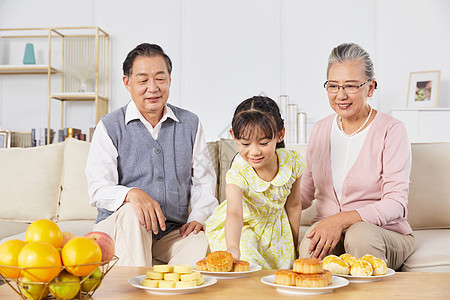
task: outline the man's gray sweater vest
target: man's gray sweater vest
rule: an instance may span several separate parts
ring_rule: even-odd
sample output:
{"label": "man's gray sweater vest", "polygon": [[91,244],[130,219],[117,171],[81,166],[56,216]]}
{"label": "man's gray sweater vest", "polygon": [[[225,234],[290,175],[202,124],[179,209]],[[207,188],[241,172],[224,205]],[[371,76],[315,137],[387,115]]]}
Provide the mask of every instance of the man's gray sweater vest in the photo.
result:
{"label": "man's gray sweater vest", "polygon": [[[173,111],[179,122],[175,121],[170,118],[163,122],[158,138],[154,139],[139,119],[135,119],[125,124],[126,105],[119,109],[103,117],[102,121],[112,141],[118,152],[118,159],[117,164],[119,180],[118,184],[123,186],[140,188],[147,193],[159,203],[168,224],[166,232],[186,222],[188,217],[188,208],[190,196],[190,189],[192,178],[192,161],[193,149],[198,128],[199,119],[196,115],[186,110],[167,104]],[[112,214],[114,212],[99,208],[98,210],[97,223]]]}

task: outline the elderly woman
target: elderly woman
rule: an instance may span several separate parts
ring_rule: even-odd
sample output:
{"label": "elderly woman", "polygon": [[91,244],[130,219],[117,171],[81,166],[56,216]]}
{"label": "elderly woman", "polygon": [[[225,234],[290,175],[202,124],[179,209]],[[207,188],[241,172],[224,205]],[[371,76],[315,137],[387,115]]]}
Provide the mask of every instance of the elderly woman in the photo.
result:
{"label": "elderly woman", "polygon": [[382,259],[393,269],[399,269],[414,249],[414,240],[411,228],[407,221],[407,209],[411,163],[411,151],[405,127],[401,122],[372,108],[367,102],[367,98],[372,96],[377,86],[374,76],[373,64],[368,53],[357,44],[341,44],[332,50],[328,61],[327,80],[324,85],[328,95],[330,106],[336,113],[316,123],[312,131],[306,157],[306,169],[302,177],[300,190],[303,208],[308,208],[316,198],[316,214],[311,227],[301,242],[299,250],[300,257],[315,257],[322,258],[329,254],[349,253],[357,257],[370,254]]}

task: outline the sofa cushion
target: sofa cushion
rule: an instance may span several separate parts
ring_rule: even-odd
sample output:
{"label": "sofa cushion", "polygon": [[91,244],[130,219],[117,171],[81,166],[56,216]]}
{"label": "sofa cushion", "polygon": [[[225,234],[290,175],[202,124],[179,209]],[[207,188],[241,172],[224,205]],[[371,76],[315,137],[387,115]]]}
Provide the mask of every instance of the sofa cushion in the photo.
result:
{"label": "sofa cushion", "polygon": [[410,181],[411,180],[408,207],[408,221],[413,229],[450,228],[450,165],[450,143],[414,143],[412,146],[412,167]]}
{"label": "sofa cushion", "polygon": [[440,229],[438,230],[415,230],[413,234],[415,238],[415,249],[411,256],[407,259],[401,269],[401,271],[420,272],[450,272],[450,257],[449,253],[450,245],[450,229]]}
{"label": "sofa cushion", "polygon": [[3,239],[8,237],[12,235],[18,234],[26,231],[30,223],[26,222],[6,221],[0,221],[0,229],[1,227],[0,234],[0,243],[1,245]]}
{"label": "sofa cushion", "polygon": [[56,217],[57,208],[59,197],[63,160],[64,143],[48,145],[30,148],[18,148],[0,149],[0,164],[1,168],[0,177],[1,186],[0,193],[0,205],[1,209],[0,220],[5,220],[26,221],[31,222],[41,218],[52,219]]}
{"label": "sofa cushion", "polygon": [[88,233],[92,231],[94,226],[95,220],[74,220],[70,221],[65,221],[59,222],[57,223],[62,232],[66,231],[70,232],[76,235],[77,236],[83,236]]}
{"label": "sofa cushion", "polygon": [[218,142],[208,142],[207,145],[208,149],[214,168],[217,180],[215,195],[217,198],[219,194],[219,147],[219,146]]}
{"label": "sofa cushion", "polygon": [[219,189],[218,199],[221,204],[226,198],[225,192],[226,180],[226,172],[230,169],[232,161],[234,157],[238,151],[237,145],[235,143],[232,139],[221,139],[219,145],[219,185],[218,189]]}
{"label": "sofa cushion", "polygon": [[59,221],[76,220],[95,220],[97,216],[97,209],[89,205],[89,199],[86,175],[85,174],[85,167],[89,150],[90,143],[71,138],[67,138],[65,142],[63,170],[61,191],[60,206],[58,212],[58,217]]}

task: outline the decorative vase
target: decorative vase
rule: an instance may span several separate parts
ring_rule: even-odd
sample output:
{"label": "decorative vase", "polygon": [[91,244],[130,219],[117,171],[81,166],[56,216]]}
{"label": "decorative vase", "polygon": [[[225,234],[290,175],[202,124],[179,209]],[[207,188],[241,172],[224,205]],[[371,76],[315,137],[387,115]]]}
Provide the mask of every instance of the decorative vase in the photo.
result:
{"label": "decorative vase", "polygon": [[25,64],[35,64],[35,62],[34,47],[32,43],[27,43],[25,48],[25,52],[23,62]]}
{"label": "decorative vase", "polygon": [[87,86],[85,82],[82,82],[80,86],[79,92],[82,93],[88,92],[87,91]]}

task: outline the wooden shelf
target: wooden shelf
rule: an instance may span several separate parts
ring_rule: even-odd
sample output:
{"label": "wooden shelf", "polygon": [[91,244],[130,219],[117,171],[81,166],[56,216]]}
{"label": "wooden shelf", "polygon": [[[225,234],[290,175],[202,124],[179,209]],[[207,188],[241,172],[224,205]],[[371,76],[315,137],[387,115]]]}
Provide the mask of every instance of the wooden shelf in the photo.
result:
{"label": "wooden shelf", "polygon": [[[53,93],[49,96],[53,99],[56,99],[62,101],[95,101],[96,99],[96,94],[92,92],[93,93],[83,93],[79,92],[81,93]],[[105,100],[107,102],[108,98],[104,96],[98,95],[98,99]]]}
{"label": "wooden shelf", "polygon": [[[12,75],[16,74],[18,75],[23,74],[21,75],[28,74],[48,74],[48,65],[0,65],[0,75]],[[52,74],[60,73],[60,71],[55,68],[51,67],[50,69]]]}
{"label": "wooden shelf", "polygon": [[[38,38],[42,39],[40,43],[44,44],[46,40],[48,44],[47,50],[48,60],[42,64],[21,64],[19,60],[14,60],[20,64],[16,64],[0,65],[0,75],[31,74],[48,75],[47,114],[47,143],[50,143],[51,111],[52,99],[61,101],[61,122],[60,129],[64,128],[65,101],[92,101],[95,112],[95,123],[99,121],[102,116],[108,113],[109,91],[109,35],[97,26],[88,26],[86,27],[64,27],[42,28],[0,28],[0,38],[2,42],[8,39],[21,39]],[[86,89],[93,92],[85,93],[78,93],[80,77],[85,78]],[[52,82],[55,77],[61,82],[60,88],[53,86]],[[60,51],[53,61],[54,53]],[[55,64],[62,70],[50,66]]]}

